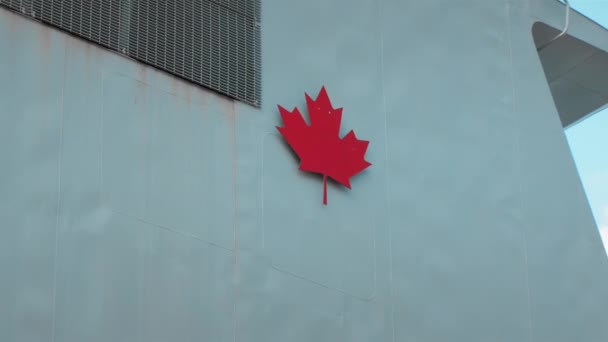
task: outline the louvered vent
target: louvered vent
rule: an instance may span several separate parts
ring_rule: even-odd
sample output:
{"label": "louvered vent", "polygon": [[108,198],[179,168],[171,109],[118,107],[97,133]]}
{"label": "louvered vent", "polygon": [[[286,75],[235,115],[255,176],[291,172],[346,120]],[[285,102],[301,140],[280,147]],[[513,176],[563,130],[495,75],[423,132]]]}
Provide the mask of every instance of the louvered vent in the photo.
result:
{"label": "louvered vent", "polygon": [[0,0],[0,4],[40,21],[47,23],[168,72],[257,107],[261,106],[260,13],[260,0]]}

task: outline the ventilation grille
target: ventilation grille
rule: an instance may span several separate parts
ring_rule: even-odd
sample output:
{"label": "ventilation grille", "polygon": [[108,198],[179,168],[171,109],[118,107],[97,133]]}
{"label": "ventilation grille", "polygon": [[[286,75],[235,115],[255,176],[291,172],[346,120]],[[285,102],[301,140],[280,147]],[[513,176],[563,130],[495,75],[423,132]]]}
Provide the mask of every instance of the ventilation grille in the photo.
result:
{"label": "ventilation grille", "polygon": [[260,9],[260,0],[0,0],[0,4],[6,6],[38,20],[52,25],[165,71],[214,90],[257,107],[261,106]]}

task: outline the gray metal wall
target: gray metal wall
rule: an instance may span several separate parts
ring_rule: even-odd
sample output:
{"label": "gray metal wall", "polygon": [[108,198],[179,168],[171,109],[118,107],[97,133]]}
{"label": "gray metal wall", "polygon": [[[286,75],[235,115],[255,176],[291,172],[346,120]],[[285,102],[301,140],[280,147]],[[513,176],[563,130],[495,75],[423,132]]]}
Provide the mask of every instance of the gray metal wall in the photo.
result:
{"label": "gray metal wall", "polygon": [[[550,1],[332,0],[289,1],[267,0],[263,2],[263,109],[258,109],[225,99],[0,8],[0,340],[12,342],[45,341],[256,341],[333,342],[372,341],[608,341],[608,264],[531,37],[532,24],[539,19],[559,28],[564,13]],[[359,137],[371,141],[367,158],[374,165],[352,180],[353,190],[330,186],[328,207],[322,205],[322,180],[298,171],[296,161],[273,127],[281,123],[275,105],[303,107],[305,91],[314,96],[324,83],[335,105],[344,108],[343,131],[353,128]],[[608,38],[576,16],[571,35],[587,35],[590,43],[606,49]]]}

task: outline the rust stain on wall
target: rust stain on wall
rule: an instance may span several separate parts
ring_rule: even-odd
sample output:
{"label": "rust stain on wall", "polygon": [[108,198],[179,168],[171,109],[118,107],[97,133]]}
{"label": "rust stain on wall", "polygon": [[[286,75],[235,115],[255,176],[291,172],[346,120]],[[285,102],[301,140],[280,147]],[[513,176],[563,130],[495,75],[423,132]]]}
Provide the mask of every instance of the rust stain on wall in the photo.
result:
{"label": "rust stain on wall", "polygon": [[[237,119],[236,106],[233,100],[221,99],[220,100],[221,115],[222,113],[228,120],[230,128],[230,134],[232,149],[232,161],[233,173],[236,174],[237,157],[236,148],[236,127]],[[236,187],[236,182],[232,185]]]}
{"label": "rust stain on wall", "polygon": [[187,84],[185,87],[184,91],[185,93],[185,99],[187,103],[188,109],[190,109],[192,104],[192,85]]}
{"label": "rust stain on wall", "polygon": [[202,127],[205,127],[208,115],[209,108],[208,103],[208,99],[205,93],[197,90],[196,99],[198,103],[199,108],[199,112],[196,114],[200,116],[200,124],[201,122]]}
{"label": "rust stain on wall", "polygon": [[83,43],[79,41],[78,43],[80,43],[84,45],[85,65],[87,75],[88,74],[90,74],[91,70],[92,72],[91,67],[94,61],[93,54],[96,52],[92,50],[94,49],[96,50],[98,49],[91,44],[87,43]]}
{"label": "rust stain on wall", "polygon": [[9,37],[13,37],[17,33],[18,27],[18,20],[21,19],[17,15],[13,14],[6,10],[2,9],[0,11],[2,19],[2,20],[7,22],[9,27],[9,33],[10,33]]}
{"label": "rust stain on wall", "polygon": [[[237,174],[238,170],[237,135],[236,128],[237,119],[236,104],[234,100],[229,100],[230,105],[229,116],[231,125],[232,141],[232,161],[231,165],[232,173],[232,186],[233,208],[232,214],[233,218],[233,250],[237,251],[239,247],[238,238],[238,233],[237,229],[238,225],[237,219],[238,219]],[[236,274],[237,270],[237,262],[238,262],[236,253],[233,254],[233,269]]]}
{"label": "rust stain on wall", "polygon": [[147,93],[148,79],[147,67],[142,64],[137,64],[137,77],[136,75],[137,92],[135,102],[145,104],[147,100],[146,97]]}
{"label": "rust stain on wall", "polygon": [[41,57],[43,57],[43,59],[48,59],[49,56],[51,51],[51,30],[48,28],[42,25],[38,25],[38,37],[40,41],[39,47],[40,45],[41,49]]}
{"label": "rust stain on wall", "polygon": [[[218,102],[220,120],[227,120],[230,130],[225,142],[231,146],[231,151],[230,155],[231,163],[230,167],[231,175],[232,208],[233,236],[233,250],[237,250],[239,245],[238,241],[237,224],[238,226],[237,218],[238,206],[237,199],[237,178],[238,174],[237,143],[237,133],[236,129],[237,119],[237,111],[235,101],[213,94],[214,98],[213,100]],[[236,267],[236,253],[233,259],[233,267]]]}
{"label": "rust stain on wall", "polygon": [[[97,69],[98,71],[99,59],[103,52],[102,50],[91,43],[85,41],[80,38],[72,37],[67,37],[66,42],[69,59],[67,65],[68,68],[81,67],[83,73],[86,77],[87,81],[91,82],[98,76]],[[84,65],[81,63],[84,58]]]}
{"label": "rust stain on wall", "polygon": [[171,81],[171,95],[173,95],[175,101],[179,94],[179,87],[178,80],[174,77],[170,77]]}
{"label": "rust stain on wall", "polygon": [[[52,33],[51,29],[41,24],[37,24],[36,37],[37,56],[39,64],[35,66],[40,76],[37,85],[39,93],[46,95],[54,82],[49,76],[49,70],[52,63],[55,63],[56,67],[63,69],[65,56],[64,54],[61,59],[53,58],[53,50]],[[65,51],[64,47],[62,46],[56,48]],[[60,44],[54,43],[58,45]]]}
{"label": "rust stain on wall", "polygon": [[175,99],[180,101],[186,102],[187,108],[191,110],[192,102],[192,91],[194,86],[186,82],[175,77],[170,77],[171,81],[171,94],[175,96]]}

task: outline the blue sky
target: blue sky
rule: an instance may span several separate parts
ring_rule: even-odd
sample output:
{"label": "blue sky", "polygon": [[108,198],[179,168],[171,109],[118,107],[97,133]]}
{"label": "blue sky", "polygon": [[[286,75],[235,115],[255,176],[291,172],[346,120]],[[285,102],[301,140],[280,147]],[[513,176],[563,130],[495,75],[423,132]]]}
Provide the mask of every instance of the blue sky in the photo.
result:
{"label": "blue sky", "polygon": [[[608,251],[608,107],[565,131],[566,135],[590,204],[603,239],[606,250]],[[570,0],[571,6],[575,9],[608,29],[608,0]]]}
{"label": "blue sky", "polygon": [[592,116],[578,124],[565,131],[582,181],[595,218],[603,238],[605,247],[608,251],[608,108]]}

